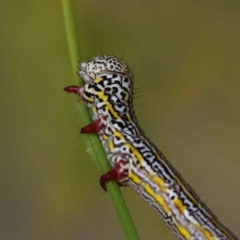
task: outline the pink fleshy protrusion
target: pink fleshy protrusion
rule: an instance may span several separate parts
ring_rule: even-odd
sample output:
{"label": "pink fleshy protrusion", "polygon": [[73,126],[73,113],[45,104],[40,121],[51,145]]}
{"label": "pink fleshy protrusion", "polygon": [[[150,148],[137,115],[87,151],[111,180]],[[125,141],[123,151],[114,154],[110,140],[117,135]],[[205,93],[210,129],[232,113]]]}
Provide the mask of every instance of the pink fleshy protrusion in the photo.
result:
{"label": "pink fleshy protrusion", "polygon": [[121,169],[121,166],[117,164],[116,164],[114,168],[105,174],[101,176],[100,181],[99,179],[100,184],[104,191],[107,191],[106,184],[106,182],[114,180],[120,180],[125,177],[124,173]]}
{"label": "pink fleshy protrusion", "polygon": [[70,85],[72,86],[68,86],[63,89],[65,91],[69,93],[72,93],[77,94],[81,96],[82,96],[84,89],[84,87],[77,86],[75,85]]}
{"label": "pink fleshy protrusion", "polygon": [[99,119],[94,122],[82,128],[80,132],[83,134],[90,133],[99,133],[101,129],[102,125],[101,119]]}

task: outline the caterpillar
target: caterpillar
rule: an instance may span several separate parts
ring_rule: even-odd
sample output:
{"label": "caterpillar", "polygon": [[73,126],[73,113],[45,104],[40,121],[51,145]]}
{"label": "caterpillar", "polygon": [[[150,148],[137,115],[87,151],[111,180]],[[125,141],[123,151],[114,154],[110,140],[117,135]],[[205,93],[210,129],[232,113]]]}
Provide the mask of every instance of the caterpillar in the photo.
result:
{"label": "caterpillar", "polygon": [[162,152],[151,142],[139,125],[133,109],[133,83],[134,77],[130,69],[126,63],[114,56],[102,55],[88,61],[80,64],[78,72],[85,82],[84,86],[79,87],[74,85],[64,88],[65,92],[79,94],[91,110],[94,122],[82,128],[80,133],[97,133],[100,139],[109,161],[113,169],[100,177],[100,184],[105,191],[107,190],[105,185],[106,181],[117,180],[120,185],[129,186],[133,188],[162,218],[180,240],[186,239],[191,240],[237,240],[237,238],[229,229],[219,222],[217,218],[201,200],[195,192],[166,158]]}

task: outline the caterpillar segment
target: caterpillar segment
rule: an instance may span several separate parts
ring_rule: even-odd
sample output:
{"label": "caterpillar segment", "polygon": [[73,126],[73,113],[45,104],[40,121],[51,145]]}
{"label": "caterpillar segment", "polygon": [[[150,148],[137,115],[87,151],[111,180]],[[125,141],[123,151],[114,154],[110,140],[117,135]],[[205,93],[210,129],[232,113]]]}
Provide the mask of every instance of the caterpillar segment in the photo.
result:
{"label": "caterpillar segment", "polygon": [[111,56],[104,55],[95,58],[85,63],[81,63],[79,69],[80,76],[84,79],[85,83],[84,87],[73,86],[65,87],[65,91],[80,95],[92,111],[92,118],[95,122],[81,129],[81,133],[90,133],[97,132],[112,168],[112,170],[100,177],[100,184],[105,191],[107,190],[105,185],[106,181],[117,180],[119,184],[132,187],[162,218],[180,240],[237,240],[237,237],[227,228],[220,223],[217,218],[201,200],[195,192],[170,163],[163,154],[148,138],[138,124],[133,108],[133,75],[127,65],[123,61]]}
{"label": "caterpillar segment", "polygon": [[86,83],[90,83],[95,81],[98,77],[100,73],[105,72],[117,73],[121,73],[127,76],[131,79],[133,79],[133,75],[130,69],[127,64],[123,61],[115,57],[106,55],[102,55],[90,60],[86,62],[80,62],[79,67],[79,72],[78,70],[79,75],[83,78]]}

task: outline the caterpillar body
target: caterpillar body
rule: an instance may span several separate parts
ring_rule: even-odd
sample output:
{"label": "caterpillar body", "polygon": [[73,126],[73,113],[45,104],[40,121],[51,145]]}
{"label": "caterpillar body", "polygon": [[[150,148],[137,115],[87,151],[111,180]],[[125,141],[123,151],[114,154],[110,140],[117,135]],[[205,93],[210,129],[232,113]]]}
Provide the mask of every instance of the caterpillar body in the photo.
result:
{"label": "caterpillar body", "polygon": [[105,183],[111,180],[117,180],[119,184],[132,187],[162,218],[180,240],[186,239],[193,240],[237,240],[237,237],[227,228],[220,223],[217,218],[201,200],[195,192],[170,163],[163,154],[149,139],[138,124],[133,108],[133,75],[128,65],[118,58],[111,56],[103,55],[86,62],[80,64],[79,71],[79,75],[85,80],[85,85],[81,87],[77,86],[68,86],[63,90],[80,95],[92,111],[92,117],[95,122],[81,129],[81,133],[86,133],[97,132],[107,155],[107,157],[112,167],[111,171],[101,176],[100,181],[101,186],[106,190]]}

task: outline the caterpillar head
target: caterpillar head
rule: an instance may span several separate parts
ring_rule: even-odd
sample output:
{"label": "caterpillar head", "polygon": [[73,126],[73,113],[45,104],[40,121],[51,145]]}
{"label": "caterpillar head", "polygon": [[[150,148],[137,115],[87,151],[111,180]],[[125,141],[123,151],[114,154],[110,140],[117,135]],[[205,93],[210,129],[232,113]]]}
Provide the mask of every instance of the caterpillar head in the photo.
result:
{"label": "caterpillar head", "polygon": [[85,82],[87,82],[91,83],[103,72],[114,72],[128,75],[132,80],[133,76],[133,75],[127,64],[121,60],[113,56],[103,55],[94,58],[86,62],[84,62],[80,63],[78,74],[83,78]]}

